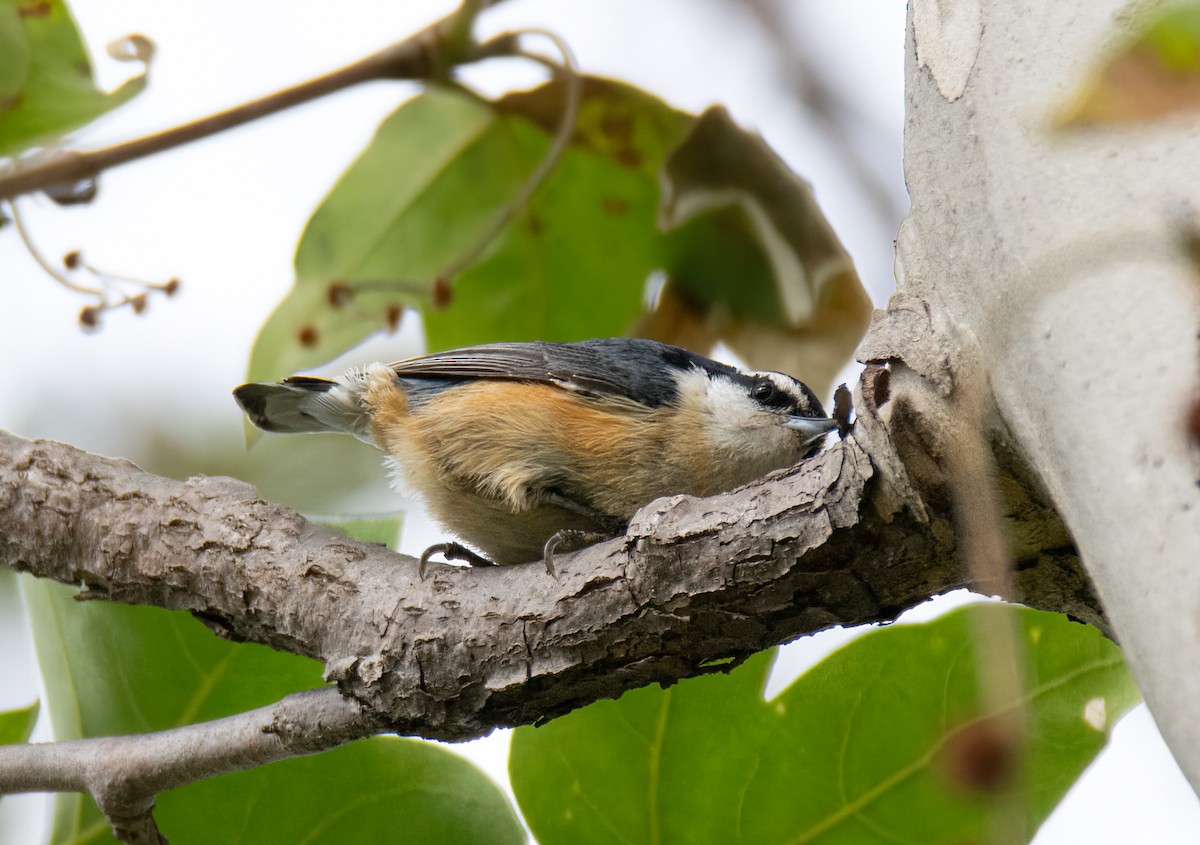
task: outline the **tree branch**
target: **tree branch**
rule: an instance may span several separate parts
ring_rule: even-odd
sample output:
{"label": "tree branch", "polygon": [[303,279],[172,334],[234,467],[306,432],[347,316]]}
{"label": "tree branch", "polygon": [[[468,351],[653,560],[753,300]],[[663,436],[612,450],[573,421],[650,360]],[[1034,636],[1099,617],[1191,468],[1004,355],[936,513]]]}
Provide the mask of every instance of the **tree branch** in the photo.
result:
{"label": "tree branch", "polygon": [[[0,791],[88,790],[125,842],[162,843],[151,813],[156,792],[200,779],[322,749],[385,730],[451,741],[479,736],[496,727],[535,723],[637,687],[726,669],[758,650],[830,626],[888,620],[931,595],[966,584],[949,520],[945,420],[936,416],[947,395],[934,376],[942,360],[936,354],[916,365],[868,366],[856,394],[859,413],[852,436],[797,466],[709,500],[680,496],[655,501],[636,514],[625,537],[559,558],[556,579],[536,565],[479,569],[439,568],[422,581],[414,559],[350,540],[256,497],[253,487],[232,479],[198,477],[180,483],[58,443],[26,440],[0,431],[0,565],[85,587],[80,596],[188,610],[219,631],[325,661],[326,676],[340,687],[309,691],[249,713],[158,734],[0,748]],[[1000,441],[993,442],[1016,569],[1014,581],[1028,603],[1104,625],[1104,618],[1059,521]],[[885,337],[896,327],[915,337],[923,328],[901,298],[875,332]]]}
{"label": "tree branch", "polygon": [[368,81],[405,79],[444,80],[455,65],[510,53],[515,46],[504,36],[481,45],[470,39],[469,30],[475,16],[483,7],[499,1],[467,0],[453,13],[419,32],[358,61],[330,73],[215,114],[141,138],[89,152],[59,150],[30,158],[0,178],[0,201],[59,185],[72,185],[90,179],[106,169],[189,143]]}
{"label": "tree branch", "polygon": [[0,746],[0,794],[35,791],[89,791],[113,826],[114,835],[122,842],[166,842],[155,826],[151,813],[157,793],[201,779],[242,770],[288,758],[319,752],[378,731],[378,726],[365,715],[360,705],[330,687],[291,694],[277,703],[226,718],[151,734],[89,739],[57,743]]}
{"label": "tree branch", "polygon": [[[963,585],[945,495],[916,501],[889,439],[914,416],[895,400],[890,421],[879,415],[878,397],[860,396],[856,433],[812,459],[736,491],[703,500],[682,496],[658,500],[637,513],[625,537],[561,558],[557,579],[536,565],[467,570],[440,567],[422,582],[414,560],[313,525],[290,510],[261,501],[250,486],[230,479],[194,478],[182,483],[144,473],[127,462],[97,457],[62,444],[28,441],[0,432],[0,564],[85,587],[82,596],[182,609],[239,637],[325,661],[326,675],[394,731],[456,741],[485,734],[495,727],[538,722],[633,688],[714,671],[713,661],[733,659],[826,627],[888,620],[931,595]],[[1017,580],[1027,602],[1099,623],[1103,619],[1072,554],[1054,532],[1040,531],[1056,548],[1020,553]],[[1008,506],[1008,512],[1045,520],[1046,512]]]}

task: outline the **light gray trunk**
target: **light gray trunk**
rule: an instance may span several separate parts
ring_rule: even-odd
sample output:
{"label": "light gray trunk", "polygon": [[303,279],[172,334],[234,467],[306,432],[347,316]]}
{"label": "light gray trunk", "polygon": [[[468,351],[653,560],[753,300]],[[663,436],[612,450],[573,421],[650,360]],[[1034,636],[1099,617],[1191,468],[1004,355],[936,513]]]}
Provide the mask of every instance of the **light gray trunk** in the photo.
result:
{"label": "light gray trunk", "polygon": [[992,420],[1038,477],[1072,533],[1113,627],[1166,741],[1195,789],[1200,784],[1200,568],[1200,493],[1197,453],[1189,446],[1184,419],[1197,391],[1200,284],[1179,243],[1180,224],[1195,223],[1200,184],[1200,122],[1193,116],[1128,127],[1057,134],[1049,127],[1053,113],[1077,91],[1097,62],[1129,32],[1131,6],[1120,0],[984,3],[973,0],[911,0],[907,41],[905,169],[913,206],[897,240],[898,311],[876,323],[864,347],[869,358],[898,357],[943,396],[978,375]]}

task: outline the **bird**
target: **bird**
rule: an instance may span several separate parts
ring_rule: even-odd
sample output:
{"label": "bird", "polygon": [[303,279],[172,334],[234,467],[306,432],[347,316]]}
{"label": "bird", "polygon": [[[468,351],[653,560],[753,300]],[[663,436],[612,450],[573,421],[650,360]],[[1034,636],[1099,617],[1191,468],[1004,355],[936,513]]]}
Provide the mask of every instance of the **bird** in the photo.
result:
{"label": "bird", "polygon": [[419,494],[436,520],[461,540],[433,545],[421,556],[420,573],[434,554],[473,565],[508,565],[539,560],[553,573],[553,554],[561,545],[578,546],[622,533],[636,511],[656,498],[679,494],[706,497],[735,488],[814,454],[828,432],[838,427],[806,384],[783,373],[746,371],[659,341],[635,338],[608,338],[562,343],[540,341],[495,343],[442,351],[389,364],[371,363],[333,379],[296,375],[279,382],[248,383],[234,389],[234,398],[254,425],[270,433],[345,432],[382,449],[397,486]]}

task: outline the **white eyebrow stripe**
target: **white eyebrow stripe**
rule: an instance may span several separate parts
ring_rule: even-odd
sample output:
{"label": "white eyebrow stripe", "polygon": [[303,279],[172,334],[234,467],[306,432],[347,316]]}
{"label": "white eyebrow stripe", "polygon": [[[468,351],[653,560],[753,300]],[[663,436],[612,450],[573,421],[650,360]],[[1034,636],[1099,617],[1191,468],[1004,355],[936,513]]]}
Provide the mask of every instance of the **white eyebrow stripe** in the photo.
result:
{"label": "white eyebrow stripe", "polygon": [[744,373],[749,377],[757,379],[765,378],[769,380],[779,388],[789,394],[794,396],[798,394],[795,382],[791,377],[781,373],[772,371],[756,371]]}

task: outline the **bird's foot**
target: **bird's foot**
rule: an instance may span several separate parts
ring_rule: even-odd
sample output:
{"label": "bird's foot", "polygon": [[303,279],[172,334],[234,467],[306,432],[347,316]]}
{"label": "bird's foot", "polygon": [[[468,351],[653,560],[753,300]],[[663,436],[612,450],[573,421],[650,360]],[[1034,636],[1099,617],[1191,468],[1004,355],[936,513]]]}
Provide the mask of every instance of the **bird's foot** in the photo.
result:
{"label": "bird's foot", "polygon": [[547,571],[551,576],[555,576],[554,561],[554,555],[560,546],[566,546],[566,550],[573,551],[603,540],[611,538],[614,534],[596,531],[573,529],[560,529],[546,541],[543,551],[543,561]]}
{"label": "bird's foot", "polygon": [[440,554],[447,562],[457,561],[466,562],[470,567],[485,566],[496,566],[494,562],[474,552],[462,544],[452,541],[432,545],[423,552],[419,559],[418,572],[419,577],[424,580],[427,565],[431,558]]}

